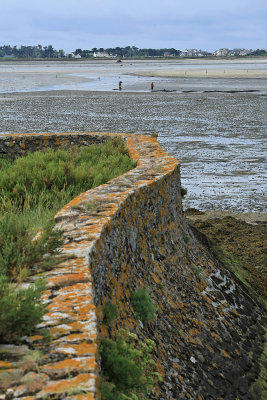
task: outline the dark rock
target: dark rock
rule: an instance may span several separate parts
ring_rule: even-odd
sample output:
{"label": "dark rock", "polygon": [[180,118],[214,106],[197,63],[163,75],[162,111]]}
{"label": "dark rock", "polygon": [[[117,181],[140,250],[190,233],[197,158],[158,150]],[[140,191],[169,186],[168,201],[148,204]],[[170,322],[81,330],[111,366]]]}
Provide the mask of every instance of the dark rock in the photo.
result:
{"label": "dark rock", "polygon": [[249,389],[248,384],[248,383],[245,378],[240,378],[238,382],[238,390],[241,395],[247,394]]}

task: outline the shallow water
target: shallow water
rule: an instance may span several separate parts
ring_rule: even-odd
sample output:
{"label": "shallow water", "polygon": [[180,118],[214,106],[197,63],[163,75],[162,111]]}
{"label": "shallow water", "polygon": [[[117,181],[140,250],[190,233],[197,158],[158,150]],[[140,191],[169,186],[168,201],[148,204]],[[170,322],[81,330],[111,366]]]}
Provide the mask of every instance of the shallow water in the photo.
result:
{"label": "shallow water", "polygon": [[[0,93],[0,132],[25,132],[100,131],[143,133],[157,132],[159,142],[165,150],[181,160],[182,184],[189,190],[184,202],[186,207],[196,207],[203,210],[230,210],[236,212],[266,211],[266,184],[267,88],[267,79],[193,79],[163,78],[153,79],[156,87],[177,88],[177,92],[149,92],[150,78],[141,78],[130,76],[128,81],[123,77],[123,92],[112,90],[117,81],[117,71],[120,67],[116,65],[110,69],[105,65],[108,72],[100,79],[87,76],[87,81],[76,74],[81,72],[81,65],[74,66],[75,78],[71,66],[67,63],[70,72],[63,78],[69,80],[62,85],[65,90],[67,84],[79,91],[39,91],[43,86],[57,88],[56,81],[59,77],[51,79],[51,74],[43,73],[44,66],[39,64],[35,79],[25,78],[31,85],[26,88],[26,83],[16,83],[17,69],[12,82],[12,72],[7,72],[0,76],[8,75],[16,93]],[[49,66],[55,76],[55,68],[59,69],[59,64]],[[21,73],[26,73],[27,65],[20,65]],[[229,89],[235,89],[242,92],[226,93]],[[88,89],[88,84],[93,91],[85,91],[80,88]],[[243,92],[247,90],[258,90],[252,93]],[[144,68],[144,64],[138,65],[139,69]],[[32,93],[33,84],[37,85]],[[186,92],[191,89],[195,92]]]}

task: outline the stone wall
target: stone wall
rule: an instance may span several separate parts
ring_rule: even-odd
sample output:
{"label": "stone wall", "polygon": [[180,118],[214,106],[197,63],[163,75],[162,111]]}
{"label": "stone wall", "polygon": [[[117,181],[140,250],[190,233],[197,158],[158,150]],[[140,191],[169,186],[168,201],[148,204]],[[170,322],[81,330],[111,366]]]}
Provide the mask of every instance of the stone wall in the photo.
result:
{"label": "stone wall", "polygon": [[[137,161],[137,168],[107,183],[82,194],[63,207],[55,217],[57,226],[63,230],[65,241],[62,252],[68,259],[46,274],[48,284],[44,299],[48,307],[48,312],[39,328],[50,328],[49,340],[41,334],[30,338],[24,338],[21,346],[9,348],[10,352],[40,349],[46,354],[38,363],[38,373],[30,368],[24,370],[15,359],[0,361],[0,368],[14,375],[14,371],[19,371],[19,378],[15,379],[1,399],[42,399],[45,395],[49,399],[99,399],[98,387],[99,361],[97,350],[98,336],[113,336],[118,329],[123,327],[137,334],[141,341],[148,337],[156,342],[156,348],[153,357],[164,381],[150,394],[150,399],[189,399],[193,400],[224,399],[232,400],[261,399],[256,388],[249,390],[259,374],[259,359],[262,347],[264,310],[249,297],[244,288],[212,255],[209,251],[193,234],[183,214],[180,181],[179,162],[162,150],[155,138],[139,135],[120,135],[126,143],[131,157]],[[4,135],[0,139],[0,152],[15,157],[38,148],[89,144],[95,141],[101,142],[109,137],[115,137],[120,134],[81,134]],[[157,320],[145,325],[135,319],[130,300],[132,292],[138,287],[149,286],[157,311]],[[108,325],[103,322],[103,305],[108,301],[117,304],[120,310],[119,318]],[[27,382],[32,378],[40,384],[33,388]]]}
{"label": "stone wall", "polygon": [[105,142],[110,137],[106,134],[99,134],[95,133],[85,134],[68,133],[70,134],[58,133],[54,134],[50,133],[48,134],[4,134],[0,136],[0,155],[6,155],[11,158],[15,159],[28,153],[39,150],[43,151],[49,148],[56,149],[60,147],[69,148],[72,146],[87,146],[93,144],[100,144]]}

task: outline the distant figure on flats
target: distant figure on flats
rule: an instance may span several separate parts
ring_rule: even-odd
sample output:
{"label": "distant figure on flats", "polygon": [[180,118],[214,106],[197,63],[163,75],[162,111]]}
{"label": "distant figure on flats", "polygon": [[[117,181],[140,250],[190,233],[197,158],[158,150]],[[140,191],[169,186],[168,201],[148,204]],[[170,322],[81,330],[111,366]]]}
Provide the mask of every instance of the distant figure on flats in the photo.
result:
{"label": "distant figure on flats", "polygon": [[152,81],[151,83],[151,91],[153,91],[154,87],[154,83]]}
{"label": "distant figure on flats", "polygon": [[119,90],[122,90],[122,81],[119,81]]}

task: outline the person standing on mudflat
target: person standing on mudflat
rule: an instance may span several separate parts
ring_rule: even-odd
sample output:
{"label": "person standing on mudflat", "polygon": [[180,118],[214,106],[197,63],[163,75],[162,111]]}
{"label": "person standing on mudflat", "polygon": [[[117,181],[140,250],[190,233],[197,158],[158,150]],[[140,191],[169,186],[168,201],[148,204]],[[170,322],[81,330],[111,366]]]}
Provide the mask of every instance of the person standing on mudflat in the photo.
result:
{"label": "person standing on mudflat", "polygon": [[119,90],[122,90],[122,81],[119,81]]}

